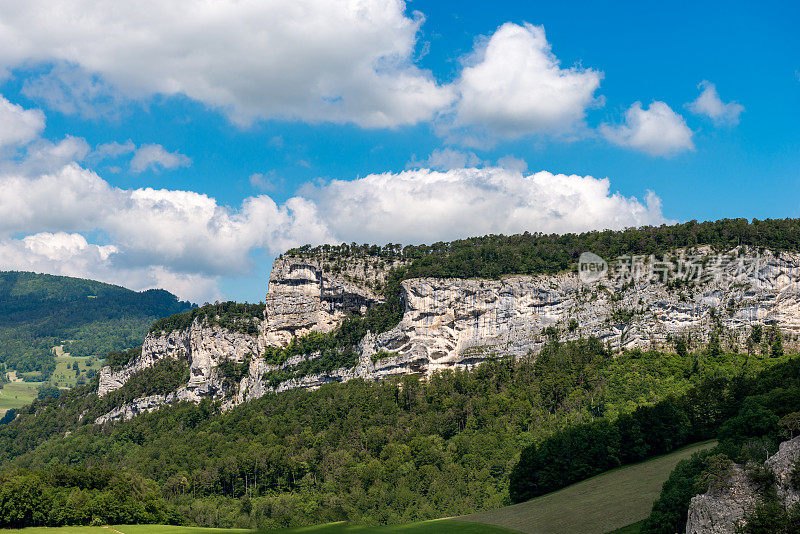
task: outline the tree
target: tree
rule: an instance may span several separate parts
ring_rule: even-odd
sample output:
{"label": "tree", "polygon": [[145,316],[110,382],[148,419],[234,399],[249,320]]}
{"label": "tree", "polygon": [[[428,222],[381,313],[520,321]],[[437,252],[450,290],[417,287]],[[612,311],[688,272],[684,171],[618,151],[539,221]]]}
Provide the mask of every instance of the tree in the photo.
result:
{"label": "tree", "polygon": [[783,417],[779,421],[779,425],[783,427],[787,430],[789,434],[789,438],[792,439],[797,431],[800,430],[800,412],[792,412]]}

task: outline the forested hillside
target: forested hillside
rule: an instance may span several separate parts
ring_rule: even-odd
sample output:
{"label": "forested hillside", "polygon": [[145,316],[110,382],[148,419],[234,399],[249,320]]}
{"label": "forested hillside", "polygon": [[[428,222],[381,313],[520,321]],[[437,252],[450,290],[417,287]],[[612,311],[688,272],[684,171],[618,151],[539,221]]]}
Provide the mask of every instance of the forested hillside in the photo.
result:
{"label": "forested hillside", "polygon": [[[786,361],[786,356],[719,354],[700,349],[682,355],[635,351],[614,356],[594,340],[551,344],[539,359],[489,361],[473,371],[443,372],[423,381],[414,376],[376,382],[355,381],[325,386],[315,391],[298,390],[266,396],[222,413],[214,402],[175,405],[120,423],[97,426],[90,423],[113,399],[98,399],[89,385],[55,398],[38,400],[11,423],[0,427],[0,454],[5,472],[29,477],[16,469],[32,469],[31,484],[56,495],[69,492],[47,488],[55,483],[44,473],[55,465],[100,467],[135,477],[148,492],[153,516],[212,526],[282,526],[349,520],[361,523],[393,523],[463,514],[509,503],[509,476],[521,449],[532,443],[538,443],[573,425],[611,420],[640,406],[686,392],[713,377],[753,376],[760,370]],[[151,393],[157,384],[184,370],[153,367],[148,376],[135,377],[118,394],[120,402],[130,394]],[[59,524],[57,515],[43,523]]]}
{"label": "forested hillside", "polygon": [[90,280],[25,272],[0,272],[0,365],[32,380],[46,380],[55,368],[55,357],[52,348],[63,344],[63,351],[75,356],[96,356],[102,358],[108,351],[125,349],[140,345],[151,323],[159,318],[192,308],[192,303],[179,301],[175,296],[164,290],[152,290],[137,292],[121,287]]}

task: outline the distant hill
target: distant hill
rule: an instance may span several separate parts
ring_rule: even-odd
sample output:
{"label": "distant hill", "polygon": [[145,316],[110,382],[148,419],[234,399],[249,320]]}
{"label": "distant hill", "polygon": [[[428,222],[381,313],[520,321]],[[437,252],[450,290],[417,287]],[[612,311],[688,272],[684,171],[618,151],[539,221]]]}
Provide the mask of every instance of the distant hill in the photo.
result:
{"label": "distant hill", "polygon": [[56,368],[55,347],[60,347],[59,354],[68,353],[74,357],[102,357],[110,351],[130,348],[141,344],[151,323],[157,319],[193,308],[193,304],[179,300],[175,295],[160,289],[137,292],[118,286],[85,279],[26,272],[7,271],[0,273],[0,365],[30,380],[47,380]]}

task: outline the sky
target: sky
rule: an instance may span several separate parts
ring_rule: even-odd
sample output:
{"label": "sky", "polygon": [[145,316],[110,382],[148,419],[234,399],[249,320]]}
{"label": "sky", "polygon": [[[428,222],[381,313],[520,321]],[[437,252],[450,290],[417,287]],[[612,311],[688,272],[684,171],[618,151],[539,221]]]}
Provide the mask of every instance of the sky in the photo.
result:
{"label": "sky", "polygon": [[491,233],[572,232],[699,220],[800,217],[800,6],[795,2],[479,2],[363,0],[223,1],[0,0],[0,268],[92,278],[140,290],[160,286],[194,302],[263,300],[272,259],[289,248],[307,243],[426,243]]}

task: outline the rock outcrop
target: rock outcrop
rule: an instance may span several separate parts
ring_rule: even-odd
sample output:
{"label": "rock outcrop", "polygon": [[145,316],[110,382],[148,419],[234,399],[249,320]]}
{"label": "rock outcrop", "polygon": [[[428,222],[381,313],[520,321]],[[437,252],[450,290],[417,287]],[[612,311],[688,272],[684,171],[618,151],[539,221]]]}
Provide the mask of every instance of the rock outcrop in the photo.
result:
{"label": "rock outcrop", "polygon": [[735,465],[731,468],[731,473],[724,485],[692,498],[687,521],[686,534],[733,534],[736,528],[743,525],[745,516],[754,510],[757,500],[757,491],[748,479],[747,475],[741,466]]}
{"label": "rock outcrop", "polygon": [[288,344],[292,338],[314,331],[323,333],[333,330],[347,314],[363,313],[371,306],[382,301],[377,290],[384,282],[388,271],[402,263],[398,261],[389,262],[365,258],[350,258],[344,266],[336,264],[334,258],[284,257],[275,261],[270,275],[262,333],[266,344],[281,346]]}
{"label": "rock outcrop", "polygon": [[[99,392],[100,396],[122,386],[133,374],[166,357],[187,359],[192,375],[185,387],[160,400],[139,400],[113,418],[125,417],[173,400],[198,401],[202,397],[223,398],[227,407],[276,391],[313,387],[354,378],[378,379],[404,373],[428,373],[447,368],[469,368],[494,355],[520,356],[538,352],[552,334],[564,339],[595,336],[614,350],[641,348],[672,348],[671,338],[690,335],[694,342],[703,343],[712,330],[723,330],[723,348],[741,348],[752,324],[775,325],[782,331],[787,346],[800,339],[800,256],[785,254],[778,257],[765,252],[754,269],[747,271],[733,260],[709,279],[682,284],[665,284],[658,280],[604,279],[584,284],[575,273],[546,276],[508,276],[499,280],[426,278],[405,280],[401,286],[405,312],[399,324],[388,332],[367,335],[359,345],[356,365],[314,374],[289,372],[283,382],[265,381],[264,375],[277,370],[291,371],[318,354],[299,355],[275,367],[262,358],[268,346],[285,346],[296,337],[311,332],[330,332],[350,313],[360,313],[382,301],[380,290],[390,271],[403,263],[371,257],[289,256],[277,259],[270,276],[265,312],[256,336],[194,322],[188,330],[148,335],[141,356],[121,369],[101,369]],[[237,388],[226,388],[215,370],[222,360],[249,361],[248,371]]]}
{"label": "rock outcrop", "polygon": [[[754,510],[760,498],[759,492],[749,479],[743,467],[734,464],[729,477],[724,484],[705,493],[692,498],[687,519],[686,534],[733,534],[746,523],[747,515]],[[800,436],[780,444],[778,452],[766,460],[764,465],[774,476],[778,497],[784,506],[788,509],[800,500],[800,494],[792,483],[793,472],[800,455]]]}

